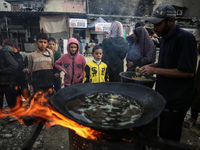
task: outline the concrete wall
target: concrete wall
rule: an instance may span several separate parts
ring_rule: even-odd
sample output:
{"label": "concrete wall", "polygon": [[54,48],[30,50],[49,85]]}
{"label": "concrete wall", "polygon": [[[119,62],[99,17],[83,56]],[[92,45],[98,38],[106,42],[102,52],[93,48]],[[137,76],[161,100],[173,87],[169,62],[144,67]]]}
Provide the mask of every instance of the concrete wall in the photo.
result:
{"label": "concrete wall", "polygon": [[200,0],[183,0],[183,4],[187,7],[189,8],[186,10],[186,16],[190,16],[199,18],[200,20]]}
{"label": "concrete wall", "polygon": [[0,11],[11,11],[11,5],[3,0],[0,0]]}
{"label": "concrete wall", "polygon": [[[192,33],[193,33],[196,38],[196,40],[200,42],[200,9],[200,0],[167,0],[157,0],[156,3],[156,5],[154,5],[154,9],[158,7],[160,4],[165,3],[169,3],[173,5],[184,7],[186,7],[186,9],[184,9],[184,12],[183,14],[184,15],[179,18],[177,18],[177,24],[178,24],[184,29]],[[185,18],[187,19],[184,19]]]}
{"label": "concrete wall", "polygon": [[52,12],[50,11],[57,12],[71,12],[82,13],[86,13],[86,0],[49,0],[45,3],[45,7],[44,11],[48,11]]}
{"label": "concrete wall", "polygon": [[156,5],[154,5],[154,9],[160,5],[160,4],[165,3],[171,3],[169,4],[185,7],[187,7],[187,9],[185,9],[184,16],[182,17],[188,17],[199,18],[200,20],[200,0],[157,0]]}
{"label": "concrete wall", "polygon": [[151,13],[153,6],[153,0],[90,0],[89,2],[88,0],[89,11],[88,9],[89,14],[97,14],[112,15],[116,15],[133,16],[141,16],[151,14]]}

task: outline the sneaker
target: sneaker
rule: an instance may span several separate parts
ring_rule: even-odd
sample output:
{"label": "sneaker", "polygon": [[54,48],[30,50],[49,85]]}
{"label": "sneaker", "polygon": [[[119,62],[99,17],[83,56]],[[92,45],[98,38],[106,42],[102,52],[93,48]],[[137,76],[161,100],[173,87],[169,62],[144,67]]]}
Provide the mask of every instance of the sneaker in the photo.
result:
{"label": "sneaker", "polygon": [[190,128],[195,124],[196,120],[192,118],[187,119],[189,120],[184,121],[184,127],[189,128]]}

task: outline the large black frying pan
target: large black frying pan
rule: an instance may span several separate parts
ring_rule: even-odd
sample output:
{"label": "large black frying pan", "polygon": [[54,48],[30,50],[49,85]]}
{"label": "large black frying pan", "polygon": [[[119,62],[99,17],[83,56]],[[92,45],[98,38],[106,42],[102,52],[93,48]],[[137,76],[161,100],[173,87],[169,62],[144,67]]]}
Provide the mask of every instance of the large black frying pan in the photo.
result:
{"label": "large black frying pan", "polygon": [[[97,130],[121,130],[128,129],[141,126],[141,125],[145,125],[149,123],[154,119],[159,116],[159,115],[162,111],[163,110],[166,103],[163,97],[157,92],[147,87],[136,84],[120,83],[85,83],[83,84],[76,84],[62,89],[55,94],[53,96],[51,100],[50,99],[50,103],[57,111],[65,116],[70,119],[75,121],[76,122],[85,126],[87,126]],[[114,93],[128,96],[139,101],[143,106],[143,113],[141,117],[134,122],[128,124],[115,127],[111,126],[103,126],[99,124],[92,124],[86,121],[82,120],[79,116],[75,116],[75,117],[69,113],[65,106],[69,101],[73,101],[73,99],[82,95],[88,94],[92,94],[93,93]]]}

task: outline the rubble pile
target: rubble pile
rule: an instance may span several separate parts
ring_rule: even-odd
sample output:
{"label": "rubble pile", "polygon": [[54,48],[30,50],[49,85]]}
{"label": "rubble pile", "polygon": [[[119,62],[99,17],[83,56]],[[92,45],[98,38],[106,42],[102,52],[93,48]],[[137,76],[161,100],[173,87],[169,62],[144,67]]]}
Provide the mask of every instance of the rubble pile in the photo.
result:
{"label": "rubble pile", "polygon": [[[0,120],[0,149],[3,150],[20,150],[22,146],[23,145],[30,134],[33,128],[33,126],[25,126],[23,125],[19,122],[12,118],[8,117]],[[34,148],[37,149],[42,147],[43,140],[42,135],[38,137],[34,145],[33,144],[33,150],[34,150]]]}

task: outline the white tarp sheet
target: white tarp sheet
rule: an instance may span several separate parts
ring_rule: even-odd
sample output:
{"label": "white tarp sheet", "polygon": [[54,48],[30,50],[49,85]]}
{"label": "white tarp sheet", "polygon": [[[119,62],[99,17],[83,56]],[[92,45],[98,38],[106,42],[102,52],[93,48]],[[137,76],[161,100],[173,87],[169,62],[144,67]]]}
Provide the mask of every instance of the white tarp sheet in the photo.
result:
{"label": "white tarp sheet", "polygon": [[40,16],[40,30],[44,29],[42,30],[46,33],[55,33],[60,32],[67,31],[66,17],[64,16]]}

